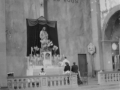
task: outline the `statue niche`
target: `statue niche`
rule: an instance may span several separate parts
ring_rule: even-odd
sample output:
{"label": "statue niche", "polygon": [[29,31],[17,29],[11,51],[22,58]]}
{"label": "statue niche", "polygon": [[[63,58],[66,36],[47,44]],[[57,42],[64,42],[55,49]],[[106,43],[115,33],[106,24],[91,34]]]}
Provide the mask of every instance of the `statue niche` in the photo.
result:
{"label": "statue niche", "polygon": [[[53,74],[57,73],[57,74],[61,71],[63,67],[60,66],[62,65],[58,62],[61,62],[61,58],[60,58],[61,56],[57,53],[59,52],[58,47],[59,46],[57,40],[58,42],[57,34],[56,21],[53,26],[53,22],[48,21],[49,23],[38,21],[40,22],[35,25],[39,24],[40,25],[38,29],[36,26],[35,30],[33,30],[35,26],[32,25],[31,24],[32,21],[28,21],[27,26],[29,30],[27,31],[29,32],[28,35],[29,36],[27,40],[28,40],[28,45],[27,43],[28,48],[27,55],[27,76],[30,76],[39,75],[39,73],[42,67],[43,69],[44,67],[46,74]],[[45,24],[49,25],[47,26],[48,28],[44,27],[41,28],[42,25],[46,25]],[[47,30],[49,27],[49,29],[50,34],[49,32],[48,34]],[[48,38],[50,35],[51,39],[51,40]],[[34,27],[32,29],[31,25],[32,26]],[[52,27],[50,26],[51,24],[52,26]],[[41,30],[39,29],[40,27],[41,29]],[[31,41],[32,39],[32,43]],[[31,47],[31,51],[30,49]],[[55,34],[57,35],[54,35]],[[53,71],[55,72],[52,72]]]}
{"label": "statue niche", "polygon": [[52,49],[51,48],[53,45],[52,40],[51,42],[48,38],[48,34],[46,30],[46,26],[45,28],[44,26],[40,33],[40,37],[41,41],[40,39],[41,45],[40,54],[44,55],[43,56],[43,66],[45,67],[53,65],[52,64],[52,59],[51,61],[52,57]]}

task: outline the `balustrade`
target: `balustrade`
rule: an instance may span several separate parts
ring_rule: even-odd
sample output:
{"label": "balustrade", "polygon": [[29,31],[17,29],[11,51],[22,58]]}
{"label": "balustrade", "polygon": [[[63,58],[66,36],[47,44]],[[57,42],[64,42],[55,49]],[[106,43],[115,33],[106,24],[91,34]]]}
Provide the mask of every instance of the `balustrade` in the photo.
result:
{"label": "balustrade", "polygon": [[98,72],[98,84],[102,84],[100,85],[104,84],[102,85],[107,84],[119,84],[120,82],[120,72]]}
{"label": "balustrade", "polygon": [[29,90],[31,89],[40,90],[41,87],[41,90],[47,89],[45,90],[52,89],[52,90],[56,88],[61,88],[66,87],[70,88],[70,86],[73,87],[77,87],[77,76],[76,74],[72,74],[70,75],[52,75],[38,76],[34,76],[18,77],[8,77],[7,82],[8,80],[8,88],[11,90]]}

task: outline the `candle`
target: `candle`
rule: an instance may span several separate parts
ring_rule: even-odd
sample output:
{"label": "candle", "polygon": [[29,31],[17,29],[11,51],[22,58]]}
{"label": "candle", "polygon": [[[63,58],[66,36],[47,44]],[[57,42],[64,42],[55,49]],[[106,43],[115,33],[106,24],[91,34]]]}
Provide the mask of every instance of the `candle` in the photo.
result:
{"label": "candle", "polygon": [[60,49],[60,57],[61,55],[61,47]]}
{"label": "candle", "polygon": [[32,53],[32,46],[31,48],[31,55]]}

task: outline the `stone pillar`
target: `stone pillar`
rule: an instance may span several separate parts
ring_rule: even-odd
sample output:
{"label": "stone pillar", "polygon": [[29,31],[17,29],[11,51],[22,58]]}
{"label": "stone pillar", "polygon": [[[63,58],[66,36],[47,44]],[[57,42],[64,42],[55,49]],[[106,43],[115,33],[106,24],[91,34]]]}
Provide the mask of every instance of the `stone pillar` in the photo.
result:
{"label": "stone pillar", "polygon": [[100,19],[100,11],[99,0],[90,0],[91,2],[90,1],[91,7],[91,16],[92,30],[92,37],[93,43],[96,47],[96,52],[94,56],[94,62],[95,70],[97,71],[103,69],[104,69],[102,52],[101,35],[102,37],[101,33],[102,35],[101,31],[101,27],[99,26],[101,26]]}
{"label": "stone pillar", "polygon": [[6,34],[5,30],[6,32],[5,27],[5,0],[0,0],[0,86],[7,86],[7,75],[6,66],[7,68],[6,63]]}
{"label": "stone pillar", "polygon": [[119,42],[118,41],[119,49],[119,56],[120,54],[120,38],[118,38]]}
{"label": "stone pillar", "polygon": [[39,0],[40,6],[40,16],[44,16],[44,0]]}
{"label": "stone pillar", "polygon": [[48,0],[44,0],[44,16],[47,20],[48,19],[47,8],[48,4]]}
{"label": "stone pillar", "polygon": [[104,70],[107,71],[113,71],[112,64],[112,54],[111,50],[112,52],[111,48],[112,50],[111,46],[111,42],[103,42],[103,49],[104,55],[103,53],[104,65]]}

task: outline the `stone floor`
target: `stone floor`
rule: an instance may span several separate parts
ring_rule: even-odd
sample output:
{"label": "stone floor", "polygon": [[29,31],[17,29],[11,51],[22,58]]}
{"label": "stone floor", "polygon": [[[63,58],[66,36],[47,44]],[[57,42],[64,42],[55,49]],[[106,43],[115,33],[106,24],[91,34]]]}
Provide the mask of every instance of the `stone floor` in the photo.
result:
{"label": "stone floor", "polygon": [[61,89],[57,89],[60,90],[120,90],[120,85],[103,85],[105,86],[97,85],[90,85],[86,86],[80,86],[77,88],[73,88]]}
{"label": "stone floor", "polygon": [[76,90],[120,90],[120,85],[89,85],[87,86],[79,86],[79,89],[76,88]]}

